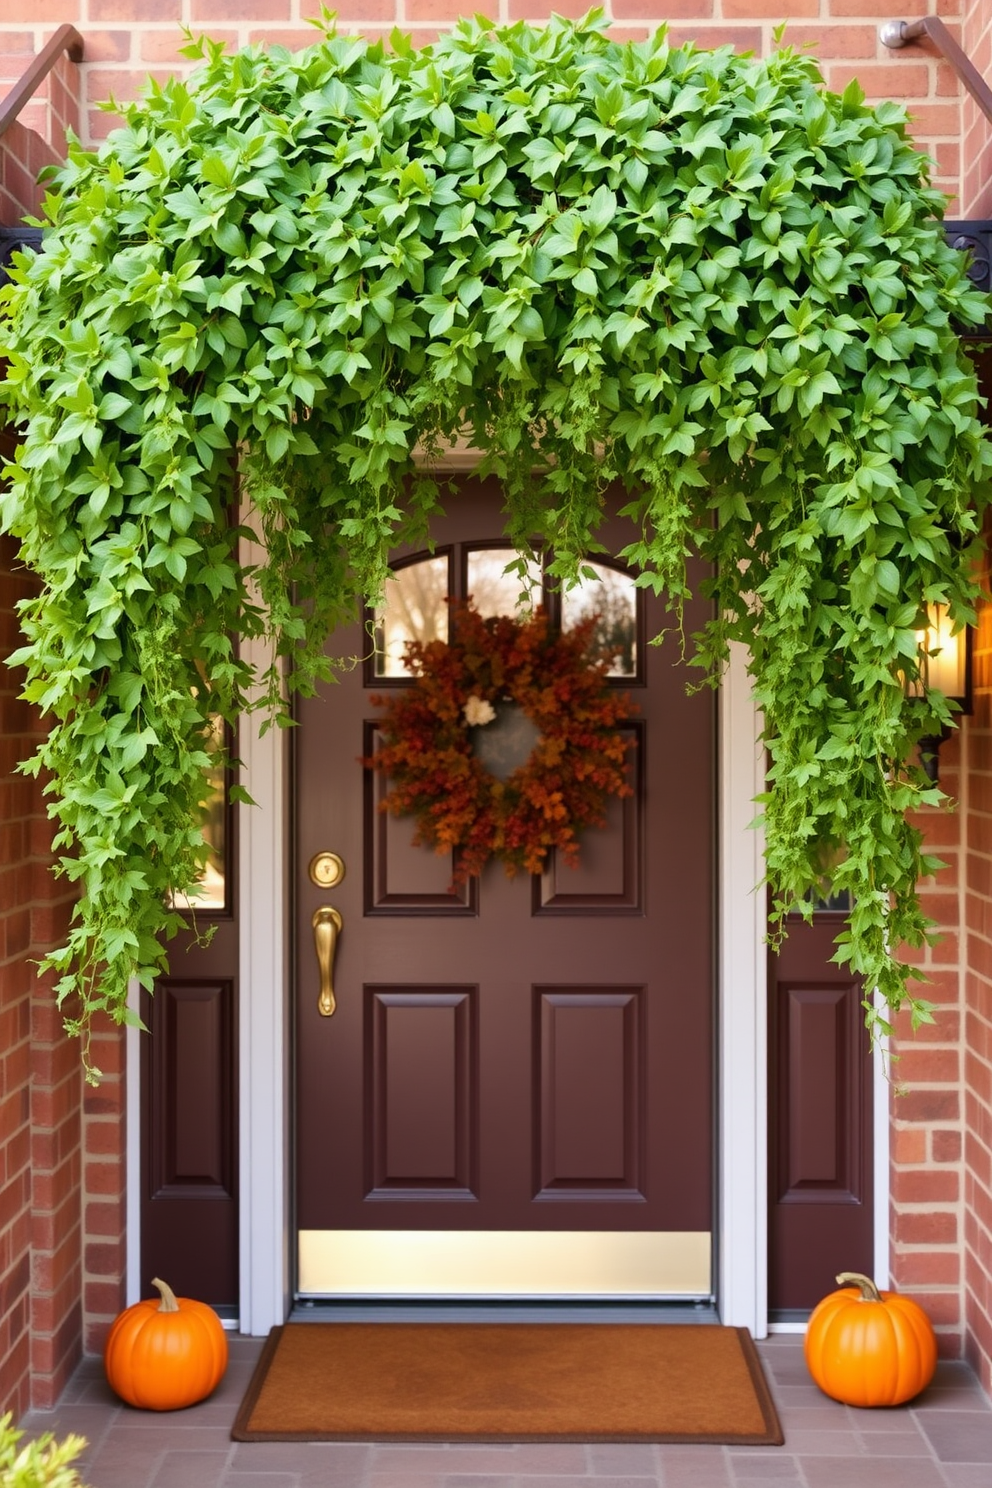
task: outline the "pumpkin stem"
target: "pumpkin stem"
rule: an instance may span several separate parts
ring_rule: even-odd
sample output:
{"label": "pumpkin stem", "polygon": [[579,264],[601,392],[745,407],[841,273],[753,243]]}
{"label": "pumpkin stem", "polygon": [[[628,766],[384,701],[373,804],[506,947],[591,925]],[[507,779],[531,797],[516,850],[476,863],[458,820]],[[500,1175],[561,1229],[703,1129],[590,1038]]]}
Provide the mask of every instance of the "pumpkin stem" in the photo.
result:
{"label": "pumpkin stem", "polygon": [[158,1309],[159,1313],[174,1313],[180,1311],[179,1305],[174,1293],[168,1284],[154,1277],[151,1284],[158,1289],[161,1295],[161,1303]]}
{"label": "pumpkin stem", "polygon": [[880,1293],[874,1282],[868,1277],[860,1273],[844,1272],[836,1276],[837,1285],[849,1284],[858,1286],[861,1291],[861,1301],[879,1302],[882,1300]]}

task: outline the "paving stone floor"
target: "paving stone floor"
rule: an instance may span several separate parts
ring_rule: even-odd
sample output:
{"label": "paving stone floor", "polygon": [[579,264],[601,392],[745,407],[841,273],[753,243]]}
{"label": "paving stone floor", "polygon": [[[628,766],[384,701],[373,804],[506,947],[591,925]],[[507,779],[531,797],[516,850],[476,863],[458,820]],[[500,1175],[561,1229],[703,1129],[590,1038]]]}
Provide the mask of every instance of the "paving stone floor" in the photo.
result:
{"label": "paving stone floor", "polygon": [[80,1468],[88,1488],[569,1488],[572,1484],[590,1488],[992,1488],[992,1408],[966,1364],[941,1362],[934,1384],[915,1403],[891,1410],[858,1411],[827,1400],[808,1379],[799,1336],[779,1335],[759,1345],[787,1438],[783,1448],[738,1448],[695,1446],[545,1444],[469,1445],[323,1444],[234,1444],[229,1436],[231,1424],[261,1347],[261,1340],[232,1337],[229,1372],[213,1398],[189,1410],[168,1415],[139,1412],[121,1404],[106,1385],[99,1360],[83,1360],[55,1412],[31,1412],[21,1424],[32,1433],[77,1431],[89,1440]]}

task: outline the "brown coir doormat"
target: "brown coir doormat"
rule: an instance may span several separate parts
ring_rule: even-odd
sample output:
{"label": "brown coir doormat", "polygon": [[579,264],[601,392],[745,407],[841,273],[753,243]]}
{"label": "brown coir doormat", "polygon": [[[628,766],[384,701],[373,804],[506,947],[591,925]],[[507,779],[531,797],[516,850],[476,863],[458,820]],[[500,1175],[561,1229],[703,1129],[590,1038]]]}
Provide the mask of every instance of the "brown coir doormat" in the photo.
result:
{"label": "brown coir doormat", "polygon": [[708,1325],[514,1324],[305,1324],[279,1326],[271,1332],[231,1434],[236,1441],[374,1440],[379,1441],[634,1441],[780,1445],[782,1432],[754,1344],[747,1330]]}

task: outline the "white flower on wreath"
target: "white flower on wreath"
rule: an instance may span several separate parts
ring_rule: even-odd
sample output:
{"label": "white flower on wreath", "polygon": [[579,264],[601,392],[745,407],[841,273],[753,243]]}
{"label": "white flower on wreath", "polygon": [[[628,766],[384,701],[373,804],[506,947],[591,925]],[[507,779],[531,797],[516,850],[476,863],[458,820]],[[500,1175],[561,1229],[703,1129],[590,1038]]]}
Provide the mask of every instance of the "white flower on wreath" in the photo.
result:
{"label": "white flower on wreath", "polygon": [[463,706],[463,713],[466,724],[470,727],[486,725],[495,719],[496,711],[490,702],[476,695],[471,695]]}

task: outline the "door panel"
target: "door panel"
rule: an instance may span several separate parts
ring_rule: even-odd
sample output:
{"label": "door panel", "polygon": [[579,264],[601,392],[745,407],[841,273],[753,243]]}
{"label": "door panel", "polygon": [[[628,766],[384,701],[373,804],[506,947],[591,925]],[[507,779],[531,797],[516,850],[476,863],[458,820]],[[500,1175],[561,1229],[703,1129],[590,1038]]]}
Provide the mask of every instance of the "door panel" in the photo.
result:
{"label": "door panel", "polygon": [[225,974],[231,967],[230,935],[219,934],[208,950],[194,944],[186,952],[174,949],[169,958],[178,975],[159,979],[153,999],[143,994],[143,1017],[150,1032],[141,1043],[142,1138],[141,1287],[144,1294],[153,1276],[165,1276],[179,1293],[231,1308],[238,1302],[238,1198],[237,1179],[236,978]]}
{"label": "door panel", "polygon": [[366,1180],[366,1200],[476,1199],[478,1186],[478,1017],[476,988],[437,990],[410,987],[366,988],[371,1026],[367,1035],[366,1110],[365,1126],[371,1169]]}
{"label": "door panel", "polygon": [[812,924],[794,920],[779,954],[770,956],[770,1145],[769,1308],[774,1312],[806,1311],[834,1287],[837,1272],[848,1270],[871,1274],[873,1267],[873,1121],[871,1048],[865,1027],[861,982],[830,961],[842,917],[834,911],[817,911]]}
{"label": "door panel", "polygon": [[633,737],[634,746],[628,755],[628,780],[633,788],[632,795],[622,798],[612,797],[607,804],[605,829],[585,833],[579,863],[573,867],[564,866],[553,854],[541,876],[534,878],[535,901],[532,912],[537,916],[568,914],[587,916],[601,914],[643,914],[643,856],[641,831],[646,811],[643,769],[646,743],[642,721],[632,720],[620,731]]}
{"label": "door panel", "polygon": [[[390,787],[379,772],[365,771],[362,857],[365,868],[364,915],[412,915],[475,916],[477,912],[477,880],[471,879],[452,890],[453,857],[425,851],[413,845],[410,819],[396,817],[379,809]],[[376,751],[379,735],[378,723],[367,721],[363,728],[362,756],[369,759]]]}
{"label": "door panel", "polygon": [[[169,974],[156,981],[154,997],[142,992],[140,1013],[149,1032],[140,1041],[141,1208],[140,1215],[140,1291],[146,1295],[153,1277],[164,1277],[179,1294],[199,1298],[234,1316],[239,1299],[239,1204],[237,1158],[238,1086],[237,1046],[238,984],[238,910],[234,863],[234,809],[225,803],[226,783],[219,773],[214,779],[206,834],[212,852],[187,930],[176,937],[169,948]],[[203,935],[209,926],[214,933],[206,944]]]}
{"label": "door panel", "polygon": [[[404,620],[379,616],[380,634],[394,646],[386,677],[367,663],[301,705],[295,743],[297,902],[297,1215],[301,1233],[371,1235],[377,1231],[522,1235],[547,1231],[694,1235],[694,1285],[708,1264],[712,1201],[713,695],[686,697],[676,638],[657,649],[642,644],[669,619],[655,596],[638,590],[636,627],[622,607],[633,603],[629,580],[610,589],[604,611],[617,635],[614,683],[636,701],[630,799],[610,801],[607,827],[585,832],[578,869],[551,862],[542,877],[508,879],[499,862],[452,894],[452,861],[411,845],[414,823],[378,811],[386,784],[357,762],[374,747],[378,724],[372,697],[408,684],[395,651],[396,636],[436,626],[424,618],[436,572],[401,568]],[[434,533],[456,594],[485,587],[485,604],[512,603],[521,585],[476,561],[500,527],[501,494],[494,484],[469,480]],[[335,975],[336,1013],[321,1019],[311,919],[320,905],[334,906],[343,917]],[[346,862],[346,878],[331,891],[314,887],[305,870],[313,855],[329,849]],[[359,651],[362,632],[334,637],[340,655]],[[699,608],[685,620],[690,632],[702,622]],[[561,617],[561,601],[550,599],[551,618]]]}
{"label": "door panel", "polygon": [[536,1034],[536,1084],[534,1108],[538,1116],[536,1139],[538,1170],[535,1179],[535,1201],[615,1199],[621,1195],[635,1202],[644,1202],[642,1103],[645,987],[625,989],[534,989],[541,1022]]}

